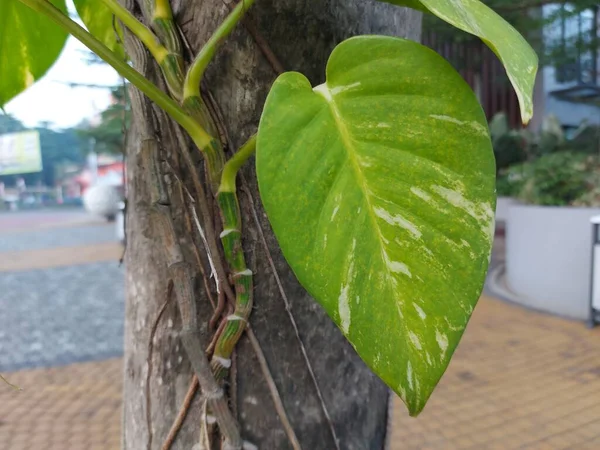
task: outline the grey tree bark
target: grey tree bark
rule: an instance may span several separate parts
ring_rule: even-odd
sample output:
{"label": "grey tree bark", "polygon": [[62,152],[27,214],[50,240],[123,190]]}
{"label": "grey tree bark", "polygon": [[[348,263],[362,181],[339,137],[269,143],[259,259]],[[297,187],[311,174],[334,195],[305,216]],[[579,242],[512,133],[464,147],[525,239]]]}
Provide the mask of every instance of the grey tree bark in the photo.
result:
{"label": "grey tree bark", "polygon": [[[384,447],[389,390],[364,364],[324,312],[298,283],[282,256],[260,203],[252,162],[244,170],[240,197],[244,222],[244,246],[249,265],[255,274],[255,305],[250,322],[263,350],[292,425],[304,450],[335,449],[332,434],[289,317],[282,295],[288,299],[317,381],[342,449],[380,449]],[[134,126],[130,133],[128,150],[127,289],[124,376],[124,410],[123,447],[131,450],[160,448],[180,408],[192,377],[191,369],[178,336],[179,317],[175,300],[169,302],[156,325],[156,319],[166,300],[168,279],[159,239],[152,226],[146,183],[138,154],[139,140]],[[419,13],[365,0],[259,0],[249,16],[286,70],[302,71],[315,85],[324,81],[324,66],[333,47],[347,37],[359,34],[387,34],[419,39],[421,18]],[[241,25],[228,40],[209,69],[206,83],[220,108],[231,139],[237,147],[256,129],[264,101],[276,74],[245,27]],[[291,449],[254,353],[245,335],[237,348],[235,383],[229,385],[243,437],[262,449]],[[229,10],[223,0],[173,0],[175,15],[192,49],[196,52]],[[137,120],[153,120],[169,167],[177,164],[177,146],[172,124],[158,112],[152,117],[140,117],[140,110],[133,110]],[[172,448],[189,450],[199,443],[200,402],[197,395]],[[182,244],[191,263],[198,268],[192,249],[197,240],[186,223],[183,205],[179,202],[176,216]],[[212,312],[203,287],[202,275],[198,274],[197,292],[204,321]],[[154,324],[156,328],[151,359],[149,337]],[[171,197],[181,199],[174,181]]]}

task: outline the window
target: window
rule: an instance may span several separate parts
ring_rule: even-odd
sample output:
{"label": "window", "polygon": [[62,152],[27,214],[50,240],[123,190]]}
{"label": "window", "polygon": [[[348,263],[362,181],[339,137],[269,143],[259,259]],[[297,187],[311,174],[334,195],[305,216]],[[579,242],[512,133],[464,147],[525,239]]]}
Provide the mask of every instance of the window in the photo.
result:
{"label": "window", "polygon": [[545,16],[550,22],[549,31],[546,35],[548,45],[556,70],[556,81],[560,83],[572,83],[594,85],[598,85],[598,38],[598,6],[583,10],[578,10],[570,3],[559,5],[553,5],[546,10]]}

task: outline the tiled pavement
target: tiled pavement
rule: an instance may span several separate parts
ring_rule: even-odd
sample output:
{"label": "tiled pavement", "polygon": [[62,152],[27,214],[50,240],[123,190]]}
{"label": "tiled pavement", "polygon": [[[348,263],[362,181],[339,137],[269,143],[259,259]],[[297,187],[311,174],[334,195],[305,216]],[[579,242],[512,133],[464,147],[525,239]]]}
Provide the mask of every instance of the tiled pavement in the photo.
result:
{"label": "tiled pavement", "polygon": [[[391,450],[424,449],[600,449],[600,329],[588,331],[583,324],[563,320],[484,297],[477,308],[452,363],[425,410],[418,418],[409,418],[399,399],[394,404]],[[120,441],[120,420],[121,360],[117,358],[99,362],[90,362],[58,367],[11,372],[4,374],[24,391],[16,392],[0,383],[0,450],[51,449],[117,449]],[[99,262],[78,266],[77,271],[85,275],[69,274],[73,267],[17,272],[0,272],[0,286],[14,286],[6,291],[22,293],[13,297],[9,304],[17,306],[8,320],[0,323],[0,333],[12,325],[12,349],[8,349],[6,336],[0,337],[0,369],[20,367],[13,359],[1,355],[42,345],[41,355],[62,343],[48,339],[31,340],[34,328],[24,333],[15,327],[22,315],[40,308],[38,325],[48,325],[41,335],[48,337],[57,331],[50,326],[63,315],[72,313],[59,328],[70,329],[77,341],[77,324],[89,310],[96,321],[94,334],[102,326],[120,328],[123,324],[110,312],[119,309],[104,303],[114,298],[123,305],[117,291],[103,291],[99,286],[118,285],[107,278],[118,279],[122,275],[114,263],[116,251],[111,262]],[[51,365],[77,360],[72,354],[63,359],[55,351],[49,359],[36,359],[36,351],[27,357],[31,365]],[[74,242],[66,237],[63,245],[105,245],[96,238]],[[101,356],[101,349],[92,345],[90,354],[79,353],[79,360]],[[7,315],[5,293],[0,294],[0,322]],[[109,345],[121,345],[121,341],[100,335],[98,340],[108,339]],[[43,243],[28,249],[34,252],[52,247]],[[63,281],[52,284],[51,279],[57,277]],[[17,285],[6,283],[12,276]]]}
{"label": "tiled pavement", "polygon": [[[117,262],[122,250],[116,242],[114,225],[91,217],[82,210],[36,211],[0,214],[0,370],[10,381],[24,390],[17,392],[0,382],[0,450],[50,449],[117,449],[120,443],[121,389],[122,374],[120,357],[123,347],[123,270]],[[102,361],[74,364],[79,361]]]}
{"label": "tiled pavement", "polygon": [[23,229],[7,231],[2,230],[2,235],[0,238],[0,252],[36,250],[91,245],[89,244],[113,243],[116,241],[114,224],[105,223],[103,224],[91,224],[85,225],[63,226],[55,225],[51,228]]}
{"label": "tiled pavement", "polygon": [[568,321],[531,311],[496,300],[484,297],[476,308],[460,345],[445,375],[422,414],[416,418],[408,417],[401,402],[395,402],[392,450],[427,449],[600,449],[600,332],[600,328],[589,330],[581,323]]}
{"label": "tiled pavement", "polygon": [[8,374],[10,381],[18,385],[23,391],[15,391],[0,384],[0,450],[116,450],[120,447],[122,366],[120,357],[101,362],[76,364],[67,366],[16,372]]}
{"label": "tiled pavement", "polygon": [[[600,352],[600,329],[589,331],[580,323],[566,321],[526,310],[484,297],[476,309],[463,340],[448,370],[423,413],[417,418],[408,417],[401,402],[397,399],[394,406],[391,450],[434,449],[532,449],[600,449],[600,363],[597,356]],[[7,374],[10,380],[25,390],[18,392],[0,387],[0,450],[47,449],[112,449],[118,447],[120,440],[120,415],[121,359],[112,359],[104,362],[77,364],[59,368],[24,371]],[[43,447],[35,446],[35,442],[44,442]]]}
{"label": "tiled pavement", "polygon": [[63,210],[59,211],[34,211],[0,214],[0,373],[28,368],[46,367],[118,356],[122,355],[124,311],[123,270],[117,263],[123,249],[116,242],[115,225],[99,221],[80,210]]}
{"label": "tiled pavement", "polygon": [[[0,272],[0,371],[6,372],[20,369],[61,365],[82,361],[98,360],[122,355],[124,315],[123,269],[118,267],[116,259],[120,253],[114,251],[111,262],[97,262],[73,266],[13,272]],[[77,248],[68,248],[77,255]]]}

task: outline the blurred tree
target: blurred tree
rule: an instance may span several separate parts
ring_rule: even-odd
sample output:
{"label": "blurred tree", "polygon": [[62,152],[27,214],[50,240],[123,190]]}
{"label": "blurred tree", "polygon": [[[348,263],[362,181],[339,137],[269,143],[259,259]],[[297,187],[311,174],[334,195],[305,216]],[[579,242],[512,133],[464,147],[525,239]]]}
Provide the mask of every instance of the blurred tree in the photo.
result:
{"label": "blurred tree", "polygon": [[44,184],[48,186],[53,186],[56,180],[55,178],[56,170],[60,165],[69,164],[83,164],[84,158],[81,150],[82,146],[81,142],[75,129],[68,129],[59,131],[55,131],[45,127],[38,127],[37,129],[40,135],[40,140],[42,155],[43,171],[36,176]]}
{"label": "blurred tree", "polygon": [[128,127],[131,120],[131,112],[130,105],[126,89],[126,84],[112,88],[111,93],[113,102],[107,109],[100,114],[100,123],[96,126],[89,126],[76,132],[85,143],[82,147],[86,153],[92,148],[87,144],[92,138],[95,142],[94,148],[96,152],[101,153],[122,154],[124,150],[124,128]]}
{"label": "blurred tree", "polygon": [[7,114],[0,114],[0,135],[3,134],[15,132],[23,130],[27,128],[17,119]]}

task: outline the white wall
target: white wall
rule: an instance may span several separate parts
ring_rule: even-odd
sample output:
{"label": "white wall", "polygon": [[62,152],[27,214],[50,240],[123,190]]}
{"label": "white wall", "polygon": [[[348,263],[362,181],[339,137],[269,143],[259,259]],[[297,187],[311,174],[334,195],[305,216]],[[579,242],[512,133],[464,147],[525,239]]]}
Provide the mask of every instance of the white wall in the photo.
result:
{"label": "white wall", "polygon": [[589,304],[592,228],[589,220],[592,216],[600,214],[600,209],[588,208],[546,207],[523,205],[511,205],[509,209],[506,233],[506,280],[511,290],[517,294],[520,301],[523,305],[536,309],[576,319],[587,320],[589,313]]}

